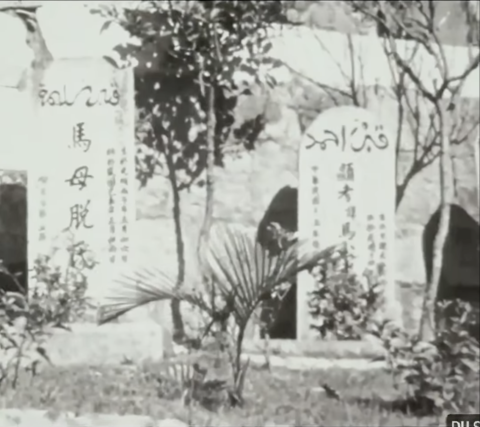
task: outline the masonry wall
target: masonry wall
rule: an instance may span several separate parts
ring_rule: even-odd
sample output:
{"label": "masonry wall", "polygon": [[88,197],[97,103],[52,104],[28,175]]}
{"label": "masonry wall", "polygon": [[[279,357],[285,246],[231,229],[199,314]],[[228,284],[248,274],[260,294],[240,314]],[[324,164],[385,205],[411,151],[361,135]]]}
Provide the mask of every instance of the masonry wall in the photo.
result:
{"label": "masonry wall", "polygon": [[[322,91],[284,72],[279,88],[271,92],[256,92],[253,96],[242,99],[238,107],[237,121],[241,122],[260,113],[265,115],[266,125],[253,151],[240,151],[226,156],[224,168],[216,167],[216,190],[214,216],[217,221],[242,223],[253,228],[257,227],[275,195],[285,186],[296,188],[298,172],[298,145],[304,129],[316,115],[329,106]],[[402,297],[404,287],[421,289],[427,277],[422,246],[422,237],[425,227],[439,205],[439,186],[438,163],[434,162],[413,178],[397,211],[396,269],[399,286],[399,298],[411,299],[411,292]],[[139,188],[137,195],[137,220],[134,226],[132,250],[139,262],[156,266],[175,272],[177,264],[176,240],[172,215],[173,205],[170,185],[166,177],[158,176],[148,182],[144,188]],[[22,169],[29,166],[24,154],[29,152],[26,144],[35,143],[34,134],[28,134],[28,127],[20,124],[28,123],[29,105],[26,88],[17,81],[0,89],[0,167],[5,163]],[[181,193],[181,220],[186,251],[187,281],[193,285],[199,280],[195,254],[199,230],[205,207],[205,188],[194,185]],[[454,148],[454,158],[456,182],[456,201],[474,221],[473,230],[478,226],[478,196],[473,144],[479,142],[476,132],[468,142]],[[389,94],[379,88],[378,81],[384,74],[373,75],[379,69],[371,66],[366,74],[364,101],[366,106],[376,112],[395,133],[397,129],[398,114],[395,103]],[[325,52],[310,51],[301,64],[307,77],[314,75],[320,82],[324,77],[329,83],[344,84],[333,79],[339,73],[332,71]],[[411,139],[407,134],[402,144],[408,151],[400,153],[399,170],[405,170],[411,160]],[[168,319],[168,313],[162,316],[157,307],[131,315],[131,319],[145,316]],[[466,281],[478,286],[478,267],[478,262],[467,275]],[[479,90],[474,76],[467,85],[466,95]],[[473,117],[478,117],[478,99],[472,103]],[[301,52],[300,45],[292,45],[288,52]],[[293,202],[288,201],[284,212],[291,212]],[[137,71],[145,70],[144,62]],[[190,91],[188,84],[181,90]],[[330,33],[328,40],[337,37]],[[294,61],[298,59],[295,55],[289,60]],[[362,49],[369,49],[367,42]]]}
{"label": "masonry wall", "polygon": [[[310,87],[294,101],[298,104],[293,109],[290,88],[279,90],[263,99],[259,96],[243,99],[238,113],[247,115],[263,109],[267,118],[267,124],[257,143],[257,148],[251,152],[243,151],[235,155],[226,157],[225,167],[216,169],[216,188],[214,216],[217,221],[239,223],[257,228],[276,194],[286,186],[295,188],[298,175],[298,149],[303,127],[325,107],[325,97],[318,93],[315,98]],[[425,259],[422,240],[426,226],[439,205],[439,166],[437,160],[415,176],[408,187],[404,197],[397,210],[396,221],[396,278],[398,282],[398,298],[403,301],[405,307],[412,307],[414,294],[420,294],[426,281]],[[166,178],[156,177],[149,182],[145,188],[139,190],[137,199],[136,250],[144,261],[168,268],[176,266],[177,259],[172,214],[173,205],[170,185]],[[454,165],[456,180],[456,203],[464,209],[468,215],[455,220],[456,226],[466,227],[476,240],[467,250],[475,253],[478,242],[478,206],[474,144],[479,141],[475,137],[454,149]],[[196,276],[195,252],[199,230],[204,211],[205,189],[194,185],[190,190],[181,193],[181,212],[187,258],[187,270],[191,281],[195,284]],[[376,111],[383,111],[385,117],[389,117],[387,124],[396,129],[396,109],[392,100],[370,89],[370,107]],[[463,268],[461,280],[469,285],[478,286],[478,261],[466,272]],[[292,210],[296,209],[294,198],[287,198],[284,206],[279,209],[284,211],[287,224]],[[411,161],[411,153],[401,153],[398,169],[407,169]],[[455,261],[449,268],[459,271]],[[303,102],[303,108],[308,108],[310,117],[301,108]],[[417,307],[420,301],[416,298]]]}

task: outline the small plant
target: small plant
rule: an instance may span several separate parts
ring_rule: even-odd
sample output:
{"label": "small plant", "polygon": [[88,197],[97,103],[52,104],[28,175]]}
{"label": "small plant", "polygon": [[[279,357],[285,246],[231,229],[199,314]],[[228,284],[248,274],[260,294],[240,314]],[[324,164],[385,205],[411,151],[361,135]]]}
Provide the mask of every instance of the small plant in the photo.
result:
{"label": "small plant", "polygon": [[88,251],[83,243],[67,247],[70,257],[66,271],[62,273],[61,269],[53,265],[52,259],[47,256],[40,257],[34,262],[33,273],[33,282],[28,297],[24,292],[16,277],[10,274],[2,263],[2,273],[10,277],[20,291],[14,292],[0,291],[0,388],[5,386],[13,388],[17,386],[19,375],[23,370],[34,376],[37,372],[39,364],[43,361],[50,362],[46,348],[46,343],[52,328],[59,327],[66,328],[66,323],[85,312],[86,303],[85,292],[87,283],[85,269],[93,268],[94,263],[86,264],[82,263],[88,258]]}
{"label": "small plant", "polygon": [[208,279],[207,283],[192,290],[177,290],[175,284],[175,280],[157,269],[143,269],[120,277],[115,294],[111,294],[110,301],[101,307],[99,315],[99,324],[107,323],[135,308],[151,302],[169,299],[177,299],[197,308],[204,312],[210,320],[201,335],[195,340],[197,348],[201,347],[202,340],[209,335],[216,336],[215,341],[223,355],[227,356],[231,368],[232,380],[227,391],[229,404],[240,407],[243,403],[243,388],[249,364],[242,359],[245,333],[250,320],[261,303],[279,286],[304,269],[310,268],[331,252],[331,248],[321,251],[316,251],[306,242],[297,242],[275,255],[260,245],[254,235],[243,229],[230,226],[218,226],[209,236],[206,247],[202,250],[200,263],[204,271],[203,277]]}
{"label": "small plant", "polygon": [[52,323],[54,319],[63,325],[82,319],[91,305],[86,295],[88,283],[88,272],[94,268],[96,264],[93,255],[84,242],[71,243],[67,246],[68,260],[65,266],[56,265],[53,255],[42,255],[35,260],[32,270],[33,286],[31,286],[29,298],[31,308],[38,311],[38,315],[43,317],[40,323]]}
{"label": "small plant", "polygon": [[363,337],[379,308],[381,296],[381,282],[375,280],[372,275],[365,275],[366,283],[360,283],[356,275],[344,272],[337,272],[331,275],[323,274],[323,278],[317,275],[316,288],[311,294],[309,305],[311,315],[316,322],[310,326],[319,332],[322,338],[333,338],[339,340],[359,340]]}
{"label": "small plant", "polygon": [[437,304],[438,318],[443,320],[437,327],[435,338],[431,341],[421,341],[417,335],[407,333],[400,328],[389,323],[383,323],[372,332],[381,339],[386,351],[387,369],[392,376],[397,388],[403,395],[406,408],[410,411],[426,415],[445,412],[465,413],[479,411],[475,406],[478,402],[479,374],[480,361],[479,344],[476,338],[471,336],[472,324],[478,325],[478,313],[470,304],[455,300]]}

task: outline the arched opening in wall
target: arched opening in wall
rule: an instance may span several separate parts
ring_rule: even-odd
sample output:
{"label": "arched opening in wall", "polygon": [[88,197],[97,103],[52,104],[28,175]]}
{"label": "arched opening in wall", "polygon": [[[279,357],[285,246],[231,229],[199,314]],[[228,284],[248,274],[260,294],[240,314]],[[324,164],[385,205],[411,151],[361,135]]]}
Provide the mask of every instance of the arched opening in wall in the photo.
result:
{"label": "arched opening in wall", "polygon": [[[287,186],[280,189],[272,200],[259,225],[257,233],[257,239],[262,246],[268,248],[272,253],[279,252],[281,243],[280,240],[282,238],[281,233],[293,233],[297,231],[297,226],[298,192],[296,188]],[[275,339],[296,339],[296,325],[297,293],[296,278],[292,278],[288,291],[279,299],[272,298],[265,302],[265,307],[262,311],[261,317],[262,321],[266,321],[271,312],[276,314],[268,330],[270,338]]]}
{"label": "arched opening in wall", "polygon": [[[468,212],[459,205],[451,204],[450,231],[444,248],[441,278],[437,295],[437,301],[453,300],[458,299],[480,307],[480,293],[479,224]],[[440,210],[436,210],[426,225],[423,234],[423,251],[427,277],[427,281],[431,280],[433,270],[432,261],[434,240],[438,229],[440,217]]]}
{"label": "arched opening in wall", "polygon": [[26,173],[23,171],[16,171],[0,170],[0,259],[3,265],[2,271],[0,273],[0,288],[4,291],[10,292],[17,291],[28,292],[28,254],[27,221],[27,196]]}
{"label": "arched opening in wall", "polygon": [[[480,296],[479,291],[480,282],[479,271],[479,224],[468,212],[459,205],[453,204],[451,208],[450,229],[449,236],[446,242],[443,255],[443,264],[440,284],[437,296],[438,300],[449,299],[459,299],[478,304]],[[424,259],[428,281],[430,281],[432,274],[433,243],[438,229],[440,217],[440,210],[436,210],[426,225],[423,234],[423,247]]]}

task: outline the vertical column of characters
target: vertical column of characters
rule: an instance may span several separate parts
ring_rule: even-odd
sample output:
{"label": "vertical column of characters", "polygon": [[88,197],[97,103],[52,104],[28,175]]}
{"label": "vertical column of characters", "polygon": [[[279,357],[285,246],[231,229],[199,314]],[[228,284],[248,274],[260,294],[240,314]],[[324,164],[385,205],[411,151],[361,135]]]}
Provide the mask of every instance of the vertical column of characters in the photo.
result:
{"label": "vertical column of characters", "polygon": [[86,127],[86,122],[77,122],[72,127],[72,132],[71,141],[68,147],[69,151],[73,154],[72,159],[74,164],[79,164],[65,180],[71,188],[75,188],[76,190],[73,204],[69,208],[69,222],[66,230],[76,231],[92,229],[94,225],[89,222],[89,214],[91,210],[91,199],[88,195],[88,192],[84,191],[88,186],[88,180],[95,178],[90,172],[84,156],[89,152],[92,142],[87,136]]}
{"label": "vertical column of characters", "polygon": [[337,174],[337,179],[340,184],[339,199],[343,200],[345,204],[345,220],[342,225],[341,232],[341,237],[345,240],[346,246],[346,250],[345,269],[348,274],[352,269],[356,251],[355,238],[356,233],[354,227],[354,223],[356,216],[356,208],[353,200],[352,193],[354,190],[355,171],[354,170],[353,163],[342,163]]}
{"label": "vertical column of characters", "polygon": [[367,217],[366,227],[367,235],[367,241],[368,259],[367,270],[371,273],[376,273],[377,258],[376,253],[377,255],[377,248],[375,234],[375,219],[374,215],[370,214]]}
{"label": "vertical column of characters", "polygon": [[377,265],[377,269],[376,274],[377,272],[379,278],[383,279],[386,275],[386,270],[387,260],[386,253],[388,249],[387,245],[386,218],[384,214],[379,214],[379,232],[378,247],[379,259]]}
{"label": "vertical column of characters", "polygon": [[117,230],[116,215],[117,211],[116,194],[115,164],[116,160],[116,151],[113,147],[107,150],[107,175],[108,197],[108,255],[110,263],[115,263],[117,260],[118,245],[117,238]]}
{"label": "vertical column of characters", "polygon": [[320,200],[319,189],[318,166],[312,166],[311,170],[312,172],[312,195],[313,217],[313,245],[317,250],[320,246],[319,237],[320,239],[320,228],[321,224],[320,219],[320,213],[319,208]]}
{"label": "vertical column of characters", "polygon": [[39,209],[38,214],[38,240],[41,244],[47,240],[47,221],[46,223],[47,215],[47,196],[48,176],[40,176],[38,180],[38,195],[39,193],[38,205]]}
{"label": "vertical column of characters", "polygon": [[130,222],[128,213],[129,211],[129,180],[127,164],[128,166],[127,150],[124,146],[121,150],[119,158],[120,174],[119,190],[120,196],[120,227],[119,234],[120,254],[122,262],[128,262],[130,250]]}

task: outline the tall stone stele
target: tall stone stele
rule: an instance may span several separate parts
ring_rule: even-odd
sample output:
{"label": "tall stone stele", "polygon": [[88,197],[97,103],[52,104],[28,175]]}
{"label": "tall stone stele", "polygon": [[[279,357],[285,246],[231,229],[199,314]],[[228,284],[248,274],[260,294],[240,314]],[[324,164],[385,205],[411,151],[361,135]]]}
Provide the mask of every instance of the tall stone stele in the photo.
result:
{"label": "tall stone stele", "polygon": [[[321,249],[334,245],[343,245],[347,252],[347,269],[358,276],[361,283],[367,284],[363,274],[370,270],[383,284],[384,301],[383,310],[386,316],[398,321],[400,317],[400,310],[395,291],[394,267],[395,211],[395,145],[389,133],[372,113],[364,109],[350,106],[332,108],[320,114],[306,131],[301,143],[299,158],[299,205],[298,227],[299,237],[313,240],[314,247]],[[314,288],[314,279],[307,271],[299,275],[297,285],[297,339],[306,339],[312,336],[311,326],[312,322],[308,307],[309,294]]]}

